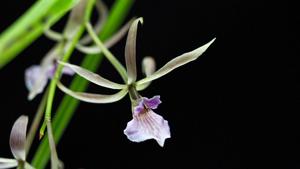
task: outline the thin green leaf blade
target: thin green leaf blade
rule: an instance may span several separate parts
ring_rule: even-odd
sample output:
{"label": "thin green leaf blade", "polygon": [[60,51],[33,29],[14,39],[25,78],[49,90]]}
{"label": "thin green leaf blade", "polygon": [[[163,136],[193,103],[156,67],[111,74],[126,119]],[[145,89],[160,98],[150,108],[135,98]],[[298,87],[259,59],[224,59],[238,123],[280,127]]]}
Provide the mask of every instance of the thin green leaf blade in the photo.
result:
{"label": "thin green leaf blade", "polygon": [[74,6],[80,0],[63,0],[65,1],[57,0],[39,0],[27,11],[16,21],[3,32],[0,35],[0,69],[12,60],[21,52],[40,36],[41,36],[44,30],[45,24],[50,26],[57,22],[66,12]]}

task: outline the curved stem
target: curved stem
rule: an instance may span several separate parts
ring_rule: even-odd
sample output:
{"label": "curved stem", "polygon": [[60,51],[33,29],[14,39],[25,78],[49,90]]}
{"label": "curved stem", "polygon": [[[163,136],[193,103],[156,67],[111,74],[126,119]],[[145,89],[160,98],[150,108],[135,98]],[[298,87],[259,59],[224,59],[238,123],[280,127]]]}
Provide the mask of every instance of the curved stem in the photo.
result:
{"label": "curved stem", "polygon": [[101,50],[106,57],[117,70],[126,84],[127,81],[127,73],[125,68],[124,67],[115,57],[105,46],[98,37],[94,31],[90,23],[88,21],[85,25],[89,34],[96,44],[97,45],[98,45]]}

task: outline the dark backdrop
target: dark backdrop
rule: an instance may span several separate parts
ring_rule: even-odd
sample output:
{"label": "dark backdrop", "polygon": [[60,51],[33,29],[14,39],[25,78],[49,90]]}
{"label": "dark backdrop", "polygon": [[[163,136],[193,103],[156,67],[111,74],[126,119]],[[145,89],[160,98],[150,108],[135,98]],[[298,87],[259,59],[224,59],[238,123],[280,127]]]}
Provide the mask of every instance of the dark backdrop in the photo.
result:
{"label": "dark backdrop", "polygon": [[[262,1],[249,3],[237,1],[165,1],[153,0],[145,1],[137,0],[128,18],[135,16],[144,16],[144,25],[139,29],[138,42],[138,62],[144,56],[149,55],[154,56],[159,67],[174,57],[198,47],[217,36],[215,43],[197,60],[154,82],[142,95],[150,97],[159,94],[163,102],[157,111],[170,123],[172,138],[167,140],[163,149],[153,139],[139,144],[130,142],[122,132],[131,118],[130,103],[128,98],[116,103],[104,105],[81,103],[64,136],[58,146],[59,155],[65,163],[66,168],[210,168],[268,168],[282,163],[284,168],[300,168],[299,155],[299,135],[297,115],[297,106],[299,102],[299,64],[295,58],[299,53],[299,44],[297,28],[289,23],[298,23],[297,13],[286,4]],[[24,85],[24,69],[33,64],[38,63],[45,53],[53,46],[53,42],[41,37],[12,62],[0,71],[1,82],[0,153],[1,157],[11,157],[8,144],[9,134],[12,124],[20,114],[27,114],[32,118],[41,96],[30,102],[26,101],[27,91]],[[11,0],[0,6],[1,32],[32,4],[34,0],[26,1]],[[105,60],[99,72],[112,79],[118,79],[117,74]],[[124,40],[112,48],[112,52],[123,62]],[[101,92],[102,88],[91,85],[88,91]],[[72,58],[72,63],[79,63],[83,56],[77,55]],[[58,92],[58,101],[62,93]],[[56,28],[61,28],[61,23]]]}

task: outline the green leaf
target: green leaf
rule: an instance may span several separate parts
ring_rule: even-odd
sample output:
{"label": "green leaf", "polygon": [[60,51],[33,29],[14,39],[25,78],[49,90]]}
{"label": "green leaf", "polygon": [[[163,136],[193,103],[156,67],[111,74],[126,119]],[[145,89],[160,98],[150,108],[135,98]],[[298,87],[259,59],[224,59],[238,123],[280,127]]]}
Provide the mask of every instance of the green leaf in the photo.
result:
{"label": "green leaf", "polygon": [[35,40],[42,35],[44,28],[46,24],[51,26],[56,22],[63,16],[65,15],[68,10],[72,8],[76,4],[77,4],[79,0],[39,0],[27,11],[16,21],[3,32],[0,35],[0,68],[4,67],[6,64],[12,60]]}

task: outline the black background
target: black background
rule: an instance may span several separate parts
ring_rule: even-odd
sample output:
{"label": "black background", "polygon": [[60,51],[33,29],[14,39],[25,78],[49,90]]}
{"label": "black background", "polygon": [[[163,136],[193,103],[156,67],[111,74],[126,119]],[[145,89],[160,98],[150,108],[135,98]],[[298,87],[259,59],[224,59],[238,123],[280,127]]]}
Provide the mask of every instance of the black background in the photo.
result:
{"label": "black background", "polygon": [[[154,82],[149,88],[140,94],[149,97],[160,94],[163,102],[157,111],[170,123],[172,138],[167,140],[163,149],[153,139],[139,144],[130,142],[122,132],[131,118],[130,103],[128,98],[116,103],[104,105],[81,103],[76,113],[58,146],[59,157],[65,162],[66,168],[209,168],[269,168],[280,165],[284,168],[300,168],[298,107],[300,98],[299,85],[299,63],[296,58],[299,54],[299,43],[296,23],[299,22],[298,13],[286,4],[264,1],[252,2],[240,1],[166,1],[152,0],[145,1],[137,0],[128,18],[135,16],[144,16],[144,24],[139,30],[137,49],[139,64],[143,56],[149,55],[154,56],[159,67],[174,57],[194,49],[216,37],[217,39],[202,57],[191,63]],[[26,114],[32,118],[41,97],[37,97],[33,102],[26,101],[27,93],[23,78],[24,70],[32,64],[37,64],[54,43],[42,36],[12,62],[0,71],[1,83],[0,148],[1,157],[11,157],[8,144],[9,135],[12,124],[19,115]],[[34,1],[22,1],[12,0],[1,6],[0,14],[2,31],[29,7]],[[116,73],[105,60],[99,72],[106,77],[119,80]],[[112,48],[112,52],[123,62],[124,40]],[[103,92],[102,88],[91,85],[88,91]],[[79,55],[72,58],[72,63],[78,63],[83,57]],[[56,106],[62,93],[58,92]],[[56,28],[61,28],[62,22]]]}

